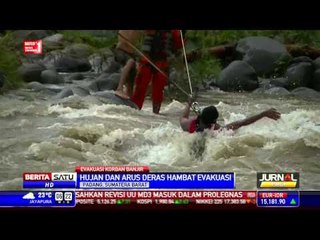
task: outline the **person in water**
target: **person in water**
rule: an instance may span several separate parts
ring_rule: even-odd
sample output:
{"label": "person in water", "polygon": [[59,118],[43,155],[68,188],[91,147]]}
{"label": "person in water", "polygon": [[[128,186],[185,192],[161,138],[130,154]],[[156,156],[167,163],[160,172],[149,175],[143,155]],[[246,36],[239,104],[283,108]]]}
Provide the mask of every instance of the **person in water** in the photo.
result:
{"label": "person in water", "polygon": [[240,127],[249,125],[263,118],[263,117],[267,117],[271,119],[278,120],[281,116],[281,114],[273,108],[269,109],[258,114],[238,121],[234,122],[228,124],[223,127],[218,124],[217,120],[219,116],[219,113],[215,106],[211,106],[204,108],[198,116],[194,117],[189,117],[190,111],[191,106],[193,101],[194,100],[190,99],[186,107],[180,120],[180,125],[184,131],[191,133],[197,132],[201,132],[207,129],[217,130],[223,128],[234,130],[239,129]]}

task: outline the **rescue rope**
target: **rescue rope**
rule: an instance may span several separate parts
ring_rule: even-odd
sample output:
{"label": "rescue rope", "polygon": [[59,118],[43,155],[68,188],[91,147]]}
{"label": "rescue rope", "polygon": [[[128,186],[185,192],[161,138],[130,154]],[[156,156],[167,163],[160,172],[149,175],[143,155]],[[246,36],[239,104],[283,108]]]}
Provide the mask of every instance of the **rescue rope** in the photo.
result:
{"label": "rescue rope", "polygon": [[[164,76],[169,80],[168,75],[165,73],[152,62],[148,57],[135,46],[131,43],[129,39],[128,39],[119,32],[118,31],[118,35],[122,37],[125,41],[126,40],[129,45],[135,50],[139,53],[139,55],[145,58],[149,63],[151,65]],[[170,81],[170,83],[174,84],[178,89],[189,97],[191,95],[184,90],[176,83],[174,81]]]}

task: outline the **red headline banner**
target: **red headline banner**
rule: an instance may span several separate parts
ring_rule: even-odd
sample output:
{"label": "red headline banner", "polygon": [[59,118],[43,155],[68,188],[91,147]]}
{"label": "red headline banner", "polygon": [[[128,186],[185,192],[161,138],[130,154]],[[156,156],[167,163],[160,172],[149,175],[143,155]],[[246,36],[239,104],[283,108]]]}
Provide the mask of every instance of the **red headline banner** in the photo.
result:
{"label": "red headline banner", "polygon": [[76,172],[79,173],[83,172],[87,173],[92,172],[118,172],[116,173],[123,172],[143,172],[148,173],[149,171],[149,167],[147,166],[77,166],[75,169]]}

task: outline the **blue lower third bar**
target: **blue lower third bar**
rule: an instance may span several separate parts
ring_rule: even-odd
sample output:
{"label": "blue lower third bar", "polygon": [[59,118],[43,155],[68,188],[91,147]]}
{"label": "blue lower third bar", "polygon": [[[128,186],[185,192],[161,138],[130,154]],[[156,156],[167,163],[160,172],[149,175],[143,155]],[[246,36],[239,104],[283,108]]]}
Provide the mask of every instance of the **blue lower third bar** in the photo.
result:
{"label": "blue lower third bar", "polygon": [[76,202],[75,197],[75,191],[4,191],[0,193],[0,207],[74,207]]}
{"label": "blue lower third bar", "polygon": [[37,181],[24,181],[23,184],[23,188],[60,188],[70,188],[74,189],[76,186],[76,182],[74,181]]}
{"label": "blue lower third bar", "polygon": [[140,189],[235,189],[235,173],[207,173],[209,172],[201,173],[170,173],[83,173],[77,174],[77,188],[90,189],[96,188],[101,189]]}
{"label": "blue lower third bar", "polygon": [[298,191],[258,191],[257,196],[257,206],[262,207],[299,207],[300,203],[300,196]]}

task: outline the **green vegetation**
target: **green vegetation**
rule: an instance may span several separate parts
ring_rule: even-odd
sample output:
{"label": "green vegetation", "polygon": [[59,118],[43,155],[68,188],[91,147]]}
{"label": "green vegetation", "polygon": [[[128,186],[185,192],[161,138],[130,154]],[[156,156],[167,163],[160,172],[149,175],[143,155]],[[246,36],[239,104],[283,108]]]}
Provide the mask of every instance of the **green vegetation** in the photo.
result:
{"label": "green vegetation", "polygon": [[2,71],[6,77],[6,80],[4,86],[2,90],[14,89],[20,87],[22,84],[22,80],[20,76],[18,75],[17,70],[20,65],[20,56],[19,51],[16,50],[14,45],[13,44],[14,42],[13,37],[11,33],[7,33],[4,37],[0,38],[0,71]]}
{"label": "green vegetation", "polygon": [[73,31],[65,31],[62,33],[64,37],[64,40],[68,43],[84,43],[89,45],[96,49],[104,48],[108,47],[109,48],[113,46],[113,45],[117,43],[117,34],[112,35],[114,36],[108,37],[97,37],[92,35],[92,34],[85,32],[80,32],[75,30]]}

